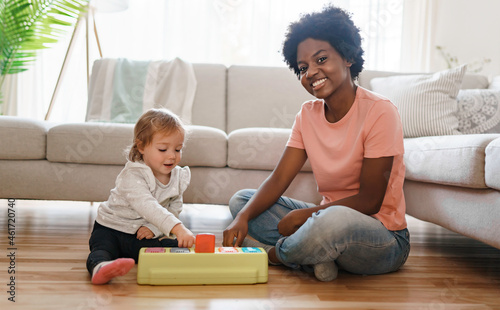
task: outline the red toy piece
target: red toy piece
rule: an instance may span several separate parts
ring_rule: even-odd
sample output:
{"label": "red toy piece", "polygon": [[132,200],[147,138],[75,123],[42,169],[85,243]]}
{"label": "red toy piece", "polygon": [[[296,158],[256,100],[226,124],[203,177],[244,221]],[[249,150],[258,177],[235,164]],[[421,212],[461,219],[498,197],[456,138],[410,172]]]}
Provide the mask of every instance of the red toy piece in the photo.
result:
{"label": "red toy piece", "polygon": [[195,252],[198,253],[214,253],[215,251],[215,236],[214,234],[206,233],[196,234],[195,247]]}

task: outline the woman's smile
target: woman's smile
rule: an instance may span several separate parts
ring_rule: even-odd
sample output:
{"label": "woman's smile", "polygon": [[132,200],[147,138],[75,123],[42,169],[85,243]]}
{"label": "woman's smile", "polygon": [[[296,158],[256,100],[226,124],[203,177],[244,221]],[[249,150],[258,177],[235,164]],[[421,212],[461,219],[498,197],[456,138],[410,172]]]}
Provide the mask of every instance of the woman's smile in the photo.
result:
{"label": "woman's smile", "polygon": [[314,90],[315,90],[323,86],[327,79],[328,78],[324,78],[317,80],[312,83],[311,86],[313,89]]}

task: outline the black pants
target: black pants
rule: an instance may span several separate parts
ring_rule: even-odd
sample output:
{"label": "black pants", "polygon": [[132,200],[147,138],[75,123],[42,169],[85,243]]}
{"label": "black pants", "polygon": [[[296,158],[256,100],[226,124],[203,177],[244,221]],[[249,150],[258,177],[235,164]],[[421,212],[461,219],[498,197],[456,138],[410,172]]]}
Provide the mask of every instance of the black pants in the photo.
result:
{"label": "black pants", "polygon": [[106,227],[96,222],[95,221],[93,230],[89,241],[90,253],[87,260],[87,269],[91,275],[95,266],[104,261],[110,261],[119,258],[133,258],[137,264],[140,249],[143,247],[177,247],[179,242],[175,239],[164,239],[160,241],[159,239],[146,239],[138,240],[135,234],[128,234]]}

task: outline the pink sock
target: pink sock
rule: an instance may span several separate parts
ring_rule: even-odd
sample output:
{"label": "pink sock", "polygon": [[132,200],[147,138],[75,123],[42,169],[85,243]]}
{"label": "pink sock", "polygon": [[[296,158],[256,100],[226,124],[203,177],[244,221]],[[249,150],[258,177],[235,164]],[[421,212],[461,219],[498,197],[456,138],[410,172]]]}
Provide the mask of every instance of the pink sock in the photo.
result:
{"label": "pink sock", "polygon": [[132,269],[135,264],[134,259],[130,258],[120,258],[113,261],[104,263],[101,265],[96,266],[97,270],[93,273],[92,280],[91,280],[93,284],[105,284],[109,282],[113,278],[118,276],[122,276],[128,273]]}

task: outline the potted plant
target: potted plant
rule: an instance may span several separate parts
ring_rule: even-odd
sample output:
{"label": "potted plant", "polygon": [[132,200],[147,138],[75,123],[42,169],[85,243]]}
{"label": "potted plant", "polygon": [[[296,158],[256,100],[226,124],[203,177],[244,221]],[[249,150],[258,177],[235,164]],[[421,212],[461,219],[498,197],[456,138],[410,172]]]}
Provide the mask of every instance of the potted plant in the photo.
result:
{"label": "potted plant", "polygon": [[27,70],[29,65],[35,60],[37,51],[52,46],[65,34],[72,28],[80,16],[88,6],[88,0],[0,0],[0,92],[6,76],[5,75],[19,73]]}

